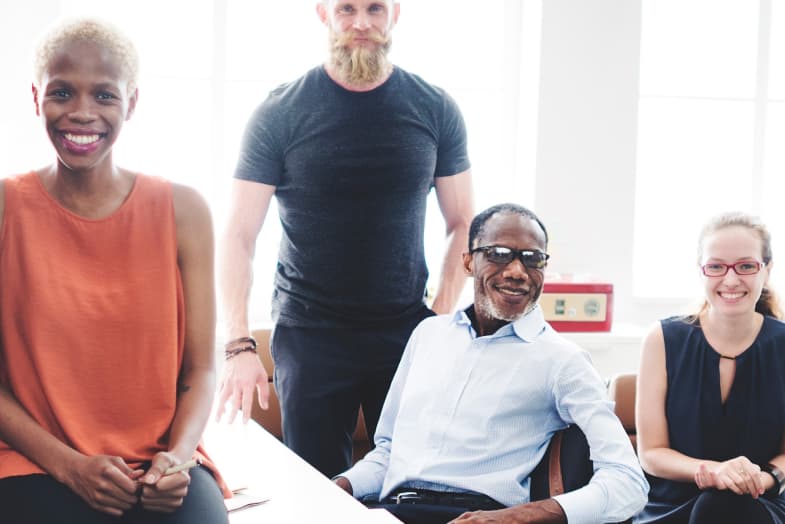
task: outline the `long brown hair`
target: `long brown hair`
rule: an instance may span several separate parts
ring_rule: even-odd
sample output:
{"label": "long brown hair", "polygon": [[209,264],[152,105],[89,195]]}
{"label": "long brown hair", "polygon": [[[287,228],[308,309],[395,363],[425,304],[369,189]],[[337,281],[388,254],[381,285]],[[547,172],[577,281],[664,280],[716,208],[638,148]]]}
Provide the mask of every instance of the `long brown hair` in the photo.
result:
{"label": "long brown hair", "polygon": [[[768,266],[772,260],[771,236],[768,230],[759,217],[740,212],[726,212],[716,216],[706,223],[700,233],[698,245],[698,260],[699,264],[703,255],[703,242],[707,236],[725,228],[736,226],[744,227],[756,233],[761,241],[762,247],[761,260]],[[783,312],[776,295],[771,288],[764,286],[755,307],[756,312],[779,319],[783,319]],[[686,317],[689,322],[696,323],[699,317],[708,307],[708,302],[705,300],[699,311]]]}

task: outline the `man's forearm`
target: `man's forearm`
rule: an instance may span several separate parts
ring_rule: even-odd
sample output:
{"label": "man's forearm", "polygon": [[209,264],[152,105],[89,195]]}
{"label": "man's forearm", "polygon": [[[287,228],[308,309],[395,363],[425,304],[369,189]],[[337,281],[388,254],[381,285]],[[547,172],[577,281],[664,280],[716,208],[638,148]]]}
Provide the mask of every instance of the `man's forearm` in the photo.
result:
{"label": "man's forearm", "polygon": [[221,294],[225,315],[225,334],[228,340],[241,337],[248,336],[250,332],[248,322],[248,305],[253,278],[252,262],[254,254],[241,242],[232,242],[232,246],[228,246],[223,250],[221,273]]}
{"label": "man's forearm", "polygon": [[225,317],[225,335],[230,339],[249,336],[248,313],[248,306],[253,278],[252,266],[257,238],[262,227],[271,200],[275,191],[275,186],[259,183],[235,179],[233,185],[231,202],[228,221],[222,237],[220,256],[221,262],[219,272],[220,276],[221,300]]}
{"label": "man's forearm", "polygon": [[487,511],[476,511],[462,514],[449,524],[567,524],[567,518],[561,506],[553,499],[545,500],[527,503],[499,510]]}
{"label": "man's forearm", "polygon": [[566,524],[567,520],[566,516],[561,506],[553,499],[547,499],[545,500],[533,502],[512,508],[514,510],[518,509],[518,513],[524,520],[519,521],[522,523],[552,524]]}
{"label": "man's forearm", "polygon": [[448,314],[453,310],[460,296],[467,277],[462,264],[462,253],[468,241],[468,223],[455,226],[448,234],[446,251],[443,262],[439,286],[431,308],[438,314]]}

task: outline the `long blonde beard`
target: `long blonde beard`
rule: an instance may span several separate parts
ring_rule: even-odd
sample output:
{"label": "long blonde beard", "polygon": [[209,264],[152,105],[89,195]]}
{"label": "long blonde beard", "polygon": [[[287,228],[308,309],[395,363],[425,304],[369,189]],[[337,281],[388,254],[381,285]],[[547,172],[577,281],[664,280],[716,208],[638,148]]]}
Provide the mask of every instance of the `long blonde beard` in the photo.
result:
{"label": "long blonde beard", "polygon": [[340,35],[331,30],[329,36],[330,63],[335,74],[345,83],[357,85],[378,83],[388,75],[391,69],[391,65],[387,58],[387,54],[391,46],[391,36],[372,32],[367,35],[368,39],[377,44],[374,48],[357,47],[353,48],[349,47],[355,35],[351,32]]}

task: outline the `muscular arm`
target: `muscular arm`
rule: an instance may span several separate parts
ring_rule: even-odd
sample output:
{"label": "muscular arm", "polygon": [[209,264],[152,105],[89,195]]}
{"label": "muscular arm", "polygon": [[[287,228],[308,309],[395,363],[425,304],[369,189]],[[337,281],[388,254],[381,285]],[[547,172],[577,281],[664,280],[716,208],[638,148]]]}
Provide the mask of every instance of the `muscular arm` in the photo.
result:
{"label": "muscular arm", "polygon": [[222,238],[220,277],[222,304],[226,314],[227,332],[228,339],[249,336],[248,315],[248,304],[252,282],[252,265],[257,237],[262,227],[270,202],[275,191],[275,186],[235,179],[233,184],[228,223]]}
{"label": "muscular arm", "polygon": [[[227,340],[249,336],[248,305],[252,282],[252,265],[257,237],[262,227],[270,202],[275,191],[275,186],[235,179],[233,185],[229,220],[223,236],[220,273],[222,302],[226,316]],[[267,408],[268,394],[268,376],[257,356],[252,353],[246,352],[237,355],[225,363],[217,413],[218,419],[223,415],[225,403],[231,399],[230,412],[230,422],[241,408],[245,422],[250,418],[254,389],[258,392],[259,403],[263,408]]]}
{"label": "muscular arm", "polygon": [[444,257],[439,285],[431,308],[438,314],[450,313],[454,307],[459,297],[466,279],[466,275],[463,269],[461,254],[467,247],[469,227],[474,214],[473,190],[472,185],[471,172],[467,170],[453,176],[435,178],[435,187],[437,198],[446,226],[446,235],[447,245]]}

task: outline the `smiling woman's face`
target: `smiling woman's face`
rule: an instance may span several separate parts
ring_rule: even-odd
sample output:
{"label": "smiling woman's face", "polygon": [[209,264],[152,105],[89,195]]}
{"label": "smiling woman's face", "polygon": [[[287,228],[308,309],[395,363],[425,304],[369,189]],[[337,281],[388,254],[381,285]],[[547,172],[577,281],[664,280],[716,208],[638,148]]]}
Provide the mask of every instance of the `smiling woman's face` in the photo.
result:
{"label": "smiling woman's face", "polygon": [[89,169],[111,158],[110,153],[124,123],[130,116],[135,105],[136,93],[128,94],[128,81],[116,59],[107,50],[92,42],[71,41],[65,44],[52,58],[45,70],[41,82],[41,90],[35,92],[37,107],[61,164],[74,171]]}
{"label": "smiling woman's face", "polygon": [[[763,265],[756,274],[739,275],[730,267],[724,276],[702,276],[706,298],[712,312],[728,315],[744,314],[754,311],[762,290],[768,279],[770,267]],[[722,228],[709,234],[703,239],[700,266],[708,263],[723,264],[734,264],[745,261],[762,263],[763,259],[763,252],[762,240],[757,232],[747,227],[736,225]]]}

